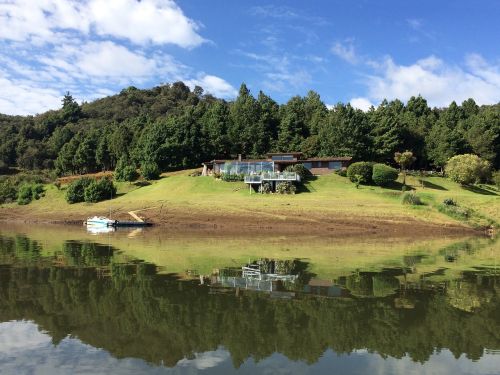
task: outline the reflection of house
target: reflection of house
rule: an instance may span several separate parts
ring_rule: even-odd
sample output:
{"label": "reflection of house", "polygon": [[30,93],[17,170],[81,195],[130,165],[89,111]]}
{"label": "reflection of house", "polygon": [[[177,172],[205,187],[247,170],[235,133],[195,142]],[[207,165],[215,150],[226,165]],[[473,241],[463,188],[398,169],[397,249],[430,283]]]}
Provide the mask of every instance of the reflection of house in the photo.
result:
{"label": "reflection of house", "polygon": [[294,298],[301,294],[307,294],[325,297],[350,297],[349,291],[341,286],[326,280],[312,279],[306,284],[302,284],[299,280],[299,275],[287,273],[287,274],[268,273],[264,272],[254,264],[242,267],[241,270],[229,269],[223,269],[221,274],[215,274],[211,276],[211,293],[218,293],[227,288],[236,289],[237,293],[241,290],[247,290],[270,293],[272,298]]}
{"label": "reflection of house", "polygon": [[260,174],[266,172],[283,172],[287,166],[298,164],[302,164],[315,175],[325,174],[340,169],[347,168],[352,158],[350,157],[332,157],[310,158],[304,158],[302,153],[298,152],[290,152],[288,153],[271,153],[267,154],[267,159],[242,159],[241,154],[237,160],[214,160],[203,163],[203,175],[210,175],[214,173],[243,174],[247,175]]}

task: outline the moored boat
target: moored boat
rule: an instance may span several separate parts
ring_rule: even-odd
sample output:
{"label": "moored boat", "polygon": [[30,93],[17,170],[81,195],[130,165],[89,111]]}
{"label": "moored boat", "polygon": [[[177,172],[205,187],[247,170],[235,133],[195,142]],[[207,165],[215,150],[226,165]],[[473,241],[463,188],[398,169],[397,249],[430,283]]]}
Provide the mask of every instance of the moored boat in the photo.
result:
{"label": "moored boat", "polygon": [[110,227],[116,225],[117,220],[115,220],[100,216],[95,216],[87,219],[85,223],[88,226],[99,226]]}

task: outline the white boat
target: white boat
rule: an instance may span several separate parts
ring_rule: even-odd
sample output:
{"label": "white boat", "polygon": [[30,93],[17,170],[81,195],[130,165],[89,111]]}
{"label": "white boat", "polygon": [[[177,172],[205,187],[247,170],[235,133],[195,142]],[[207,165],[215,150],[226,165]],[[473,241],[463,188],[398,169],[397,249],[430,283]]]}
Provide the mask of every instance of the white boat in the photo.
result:
{"label": "white boat", "polygon": [[116,224],[116,220],[110,219],[105,217],[97,216],[93,216],[95,217],[88,218],[86,221],[86,225],[89,226],[95,226],[110,227],[115,225]]}

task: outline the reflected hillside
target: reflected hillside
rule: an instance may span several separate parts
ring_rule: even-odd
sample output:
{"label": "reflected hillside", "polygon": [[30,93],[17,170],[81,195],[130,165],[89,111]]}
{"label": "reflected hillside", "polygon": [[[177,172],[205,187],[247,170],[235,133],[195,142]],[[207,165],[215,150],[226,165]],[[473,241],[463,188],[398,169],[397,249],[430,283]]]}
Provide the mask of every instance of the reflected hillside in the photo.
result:
{"label": "reflected hillside", "polygon": [[[328,348],[340,354],[363,349],[398,358],[408,355],[415,361],[424,362],[437,350],[447,348],[457,357],[463,354],[472,359],[479,359],[486,350],[500,350],[500,273],[491,260],[491,244],[487,244],[483,263],[480,259],[482,250],[462,243],[436,251],[436,259],[423,256],[408,256],[398,261],[404,266],[387,267],[378,271],[352,270],[332,279],[321,278],[306,259],[257,258],[232,266],[212,264],[211,271],[205,274],[192,269],[181,273],[167,273],[153,264],[132,258],[113,246],[84,241],[65,241],[54,251],[47,251],[39,243],[25,236],[2,237],[0,243],[0,321],[32,320],[49,333],[55,344],[68,335],[77,337],[87,344],[107,350],[117,358],[131,357],[140,358],[152,363],[173,366],[182,359],[224,346],[230,353],[236,367],[251,357],[258,361],[278,351],[290,359],[315,363]],[[480,268],[472,268],[468,257],[475,259]]]}

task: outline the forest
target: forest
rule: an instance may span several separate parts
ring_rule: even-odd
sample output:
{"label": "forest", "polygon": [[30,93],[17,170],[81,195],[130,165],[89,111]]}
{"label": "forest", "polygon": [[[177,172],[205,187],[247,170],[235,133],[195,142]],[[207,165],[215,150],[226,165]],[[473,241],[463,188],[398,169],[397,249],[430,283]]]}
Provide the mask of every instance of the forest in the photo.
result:
{"label": "forest", "polygon": [[411,169],[441,169],[450,157],[460,154],[473,153],[490,162],[495,169],[500,169],[500,104],[479,106],[471,98],[460,104],[453,102],[446,108],[430,108],[425,98],[418,96],[410,98],[406,104],[399,100],[382,101],[379,106],[364,112],[342,102],[328,108],[316,92],[310,91],[305,97],[295,96],[283,104],[279,104],[263,92],[254,97],[245,84],[241,85],[237,99],[228,102],[205,93],[200,86],[192,90],[181,81],[144,90],[129,86],[118,94],[87,103],[78,104],[68,92],[64,97],[61,108],[33,116],[14,116],[0,115],[0,170],[15,167],[27,170],[53,170],[59,175],[81,174],[114,169],[118,162],[142,168],[149,165],[162,171],[198,167],[201,162],[218,158],[229,158],[239,154],[249,157],[260,157],[271,151],[280,152],[301,151],[308,157],[323,156],[352,156],[355,161],[368,160],[394,164],[394,152],[411,150],[416,157]]}

